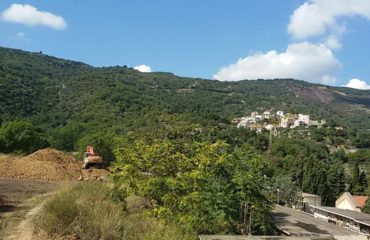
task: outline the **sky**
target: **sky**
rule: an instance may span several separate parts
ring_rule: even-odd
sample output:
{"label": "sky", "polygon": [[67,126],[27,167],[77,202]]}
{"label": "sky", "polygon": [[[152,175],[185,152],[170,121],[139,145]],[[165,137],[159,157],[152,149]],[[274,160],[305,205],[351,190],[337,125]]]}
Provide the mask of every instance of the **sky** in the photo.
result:
{"label": "sky", "polygon": [[293,78],[311,82],[337,86],[344,86],[361,89],[370,89],[370,0],[193,0],[77,0],[0,0],[0,46],[32,51],[41,51],[45,54],[67,59],[81,61],[94,66],[129,66],[143,72],[159,71],[172,73],[181,76],[229,81],[284,78]]}

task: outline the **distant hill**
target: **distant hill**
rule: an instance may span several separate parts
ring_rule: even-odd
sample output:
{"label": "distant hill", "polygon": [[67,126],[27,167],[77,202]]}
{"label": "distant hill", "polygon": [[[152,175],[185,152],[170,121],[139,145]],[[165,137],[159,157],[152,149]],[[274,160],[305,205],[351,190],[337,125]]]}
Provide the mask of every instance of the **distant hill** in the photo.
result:
{"label": "distant hill", "polygon": [[110,127],[115,125],[130,128],[139,126],[137,121],[153,114],[159,113],[184,115],[192,121],[204,124],[217,122],[230,123],[233,118],[245,115],[252,111],[258,110],[262,111],[266,109],[308,113],[315,118],[322,118],[332,120],[338,124],[358,128],[370,128],[370,91],[366,91],[337,87],[332,87],[289,79],[225,82],[179,77],[169,73],[142,73],[128,67],[116,67],[96,68],[80,62],[70,61],[44,55],[43,54],[5,48],[0,48],[0,122],[16,119],[29,119],[44,129],[56,128],[62,126],[71,121],[82,122],[87,124],[94,128]]}

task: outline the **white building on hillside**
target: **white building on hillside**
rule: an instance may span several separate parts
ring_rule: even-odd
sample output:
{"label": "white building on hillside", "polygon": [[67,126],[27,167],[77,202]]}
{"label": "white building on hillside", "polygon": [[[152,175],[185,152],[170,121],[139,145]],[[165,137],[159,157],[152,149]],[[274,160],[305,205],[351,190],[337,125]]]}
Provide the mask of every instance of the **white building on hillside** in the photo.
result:
{"label": "white building on hillside", "polygon": [[265,129],[269,131],[273,130],[274,129],[274,125],[270,124],[269,124],[265,126]]}
{"label": "white building on hillside", "polygon": [[264,113],[263,111],[263,119],[270,119],[270,112],[269,111],[265,111]]}
{"label": "white building on hillside", "polygon": [[282,118],[284,117],[284,112],[282,111],[277,111],[276,114],[277,117]]}
{"label": "white building on hillside", "polygon": [[282,118],[281,117],[280,126],[280,127],[285,128],[287,128],[294,124],[294,118],[286,117]]}
{"label": "white building on hillside", "polygon": [[289,127],[291,128],[295,128],[300,126],[301,124],[301,122],[297,119],[295,120],[294,121],[294,122],[292,126]]}
{"label": "white building on hillside", "polygon": [[298,118],[299,122],[303,123],[305,125],[309,125],[310,121],[310,116],[308,115],[302,114],[298,114]]}
{"label": "white building on hillside", "polygon": [[256,112],[251,112],[251,116],[252,118],[256,117],[259,113],[255,111]]}
{"label": "white building on hillside", "polygon": [[254,123],[255,122],[254,118],[250,117],[243,117],[243,119],[242,117],[237,125],[238,129],[240,127],[247,127],[250,123]]}
{"label": "white building on hillside", "polygon": [[255,115],[254,119],[256,120],[254,121],[262,121],[263,120],[263,116],[261,115]]}

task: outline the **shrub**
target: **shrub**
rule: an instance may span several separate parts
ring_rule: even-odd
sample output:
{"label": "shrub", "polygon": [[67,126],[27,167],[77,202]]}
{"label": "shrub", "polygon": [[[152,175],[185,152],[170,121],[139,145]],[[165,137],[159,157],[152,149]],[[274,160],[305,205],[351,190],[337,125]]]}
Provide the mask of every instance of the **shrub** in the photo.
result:
{"label": "shrub", "polygon": [[66,125],[60,128],[54,130],[50,132],[50,134],[49,141],[52,147],[60,150],[69,151],[73,151],[75,150],[75,146],[77,142],[81,137],[85,129],[83,125],[79,123],[73,122],[71,122]]}
{"label": "shrub", "polygon": [[47,142],[42,135],[40,130],[35,127],[31,122],[27,121],[19,120],[14,120],[16,121],[6,122],[1,125],[0,132],[0,152],[8,153],[12,152],[21,153],[30,153],[47,146]]}
{"label": "shrub", "polygon": [[197,234],[188,227],[180,225],[180,223],[165,223],[154,218],[149,217],[142,213],[140,214],[133,214],[127,217],[125,224],[125,229],[123,239],[128,240],[192,240],[197,239]]}
{"label": "shrub", "polygon": [[82,240],[86,239],[90,240],[99,239],[122,239],[124,214],[124,205],[116,200],[114,192],[106,183],[94,182],[85,182],[76,185],[71,188],[54,195],[50,200],[46,202],[36,222],[36,227],[45,231],[49,235],[76,235]]}
{"label": "shrub", "polygon": [[188,228],[175,223],[167,224],[155,218],[151,217],[146,213],[140,198],[136,198],[132,203],[131,211],[125,211],[127,202],[123,200],[125,195],[122,191],[116,188],[112,188],[108,183],[93,182],[82,182],[55,195],[46,202],[42,210],[35,220],[36,229],[45,231],[50,237],[57,236],[75,236],[77,239],[86,240],[104,239],[109,240],[121,239],[130,240],[191,240],[196,239],[196,234]]}

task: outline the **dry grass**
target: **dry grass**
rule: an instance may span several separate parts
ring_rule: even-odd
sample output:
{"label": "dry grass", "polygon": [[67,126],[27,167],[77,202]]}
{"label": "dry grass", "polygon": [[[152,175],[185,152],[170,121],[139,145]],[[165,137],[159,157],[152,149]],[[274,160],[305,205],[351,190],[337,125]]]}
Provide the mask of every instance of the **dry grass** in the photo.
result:
{"label": "dry grass", "polygon": [[50,239],[55,236],[60,236],[71,237],[83,240],[107,239],[112,240],[118,239],[131,240],[190,240],[197,239],[194,233],[175,223],[171,224],[167,224],[147,214],[147,203],[141,198],[135,197],[124,200],[124,195],[116,189],[112,189],[112,185],[95,181],[83,182],[59,192],[46,201],[42,211],[35,220],[36,229],[40,232],[46,232]]}
{"label": "dry grass", "polygon": [[149,217],[144,214],[132,214],[127,217],[125,224],[125,229],[123,239],[128,240],[193,240],[197,239],[196,234],[192,231],[183,226],[175,223],[171,224],[166,224],[156,219]]}
{"label": "dry grass", "polygon": [[120,239],[129,240],[190,240],[197,239],[196,234],[186,228],[175,223],[171,224],[167,224],[147,214],[146,203],[140,198],[129,198],[127,207],[122,193],[115,189],[108,183],[104,183],[93,181],[89,182],[83,182],[64,190],[50,198],[45,204],[40,214],[36,219],[35,225],[37,230],[42,232],[46,232],[49,237],[56,236],[73,236],[78,239],[85,240],[105,239],[110,240]]}
{"label": "dry grass", "polygon": [[40,215],[36,220],[36,227],[47,232],[49,236],[56,235],[77,235],[81,240],[108,239],[122,239],[123,228],[124,210],[123,205],[115,200],[113,195],[113,191],[106,183],[94,182],[84,182],[57,194],[47,201]]}

